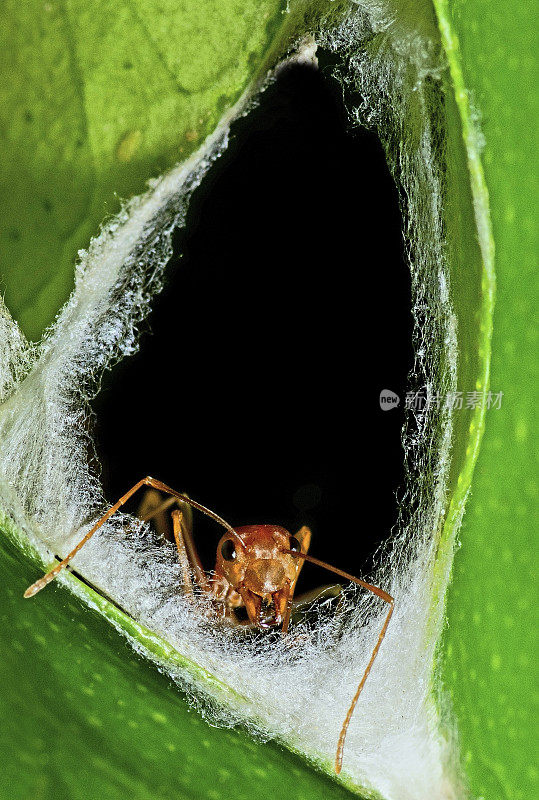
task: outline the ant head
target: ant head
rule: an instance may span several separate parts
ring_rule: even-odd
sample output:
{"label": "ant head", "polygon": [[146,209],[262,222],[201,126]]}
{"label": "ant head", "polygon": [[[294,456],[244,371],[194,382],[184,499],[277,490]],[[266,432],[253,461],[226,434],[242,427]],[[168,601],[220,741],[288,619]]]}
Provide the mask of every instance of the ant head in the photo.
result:
{"label": "ant head", "polygon": [[310,540],[310,530],[304,526],[295,537],[282,527],[271,525],[256,525],[244,526],[236,529],[214,512],[186,496],[178,493],[163,485],[165,489],[175,497],[202,512],[224,527],[227,531],[218,544],[215,572],[217,578],[224,578],[226,585],[221,587],[226,595],[230,587],[241,596],[252,624],[261,627],[271,627],[282,624],[285,631],[288,625],[290,605],[298,575],[304,560],[310,558],[306,555]]}
{"label": "ant head", "polygon": [[300,561],[287,551],[302,552],[302,542],[291,534],[284,528],[273,525],[251,525],[235,528],[236,537],[226,534],[221,538],[217,548],[216,573],[225,577],[228,582],[241,596],[245,604],[250,621],[259,627],[271,627],[282,624],[293,586],[300,568]]}

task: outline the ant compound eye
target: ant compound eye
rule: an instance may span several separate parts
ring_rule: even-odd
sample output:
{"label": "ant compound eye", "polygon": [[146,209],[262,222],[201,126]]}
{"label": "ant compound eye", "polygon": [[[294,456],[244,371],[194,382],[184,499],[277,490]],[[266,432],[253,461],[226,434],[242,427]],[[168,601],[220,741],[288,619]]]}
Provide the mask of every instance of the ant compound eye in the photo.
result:
{"label": "ant compound eye", "polygon": [[228,539],[224,541],[221,547],[221,554],[223,558],[227,561],[232,561],[236,559],[236,551],[234,542],[232,539]]}
{"label": "ant compound eye", "polygon": [[290,538],[289,545],[289,549],[294,552],[299,552],[301,551],[301,547],[300,543],[296,537],[292,536]]}

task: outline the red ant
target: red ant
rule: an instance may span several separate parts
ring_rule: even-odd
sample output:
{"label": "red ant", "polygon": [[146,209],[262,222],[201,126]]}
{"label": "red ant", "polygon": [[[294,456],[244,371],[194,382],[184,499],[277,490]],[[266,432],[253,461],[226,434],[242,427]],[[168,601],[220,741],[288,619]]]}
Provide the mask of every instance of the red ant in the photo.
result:
{"label": "red ant", "polygon": [[341,728],[335,758],[335,772],[340,774],[347,730],[356,705],[386,632],[394,607],[394,600],[388,593],[322,561],[307,555],[311,537],[311,530],[304,525],[293,537],[285,528],[266,524],[245,526],[234,528],[212,511],[153,478],[147,477],[138,482],[111,507],[61,562],[26,590],[24,597],[32,597],[54,579],[98,529],[144,485],[171,495],[169,499],[143,518],[148,520],[176,502],[180,501],[206,514],[225,528],[226,532],[218,543],[215,569],[211,579],[206,575],[196,549],[190,527],[181,509],[175,509],[172,513],[174,535],[184,576],[184,591],[192,596],[193,592],[192,573],[199,587],[224,609],[224,616],[234,624],[241,625],[233,610],[244,607],[252,626],[260,628],[281,627],[283,635],[288,631],[295,587],[305,560],[324,568],[370,591],[389,604],[389,609],[377,641]]}

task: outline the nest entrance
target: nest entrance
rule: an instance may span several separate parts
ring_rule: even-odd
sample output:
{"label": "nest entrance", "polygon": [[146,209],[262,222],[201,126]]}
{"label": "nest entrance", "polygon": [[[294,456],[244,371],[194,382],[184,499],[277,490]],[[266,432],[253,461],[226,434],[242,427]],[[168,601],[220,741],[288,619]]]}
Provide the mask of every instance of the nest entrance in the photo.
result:
{"label": "nest entrance", "polygon": [[[376,546],[387,537],[398,516],[395,493],[404,481],[401,435],[406,377],[412,366],[410,276],[402,251],[402,224],[396,189],[376,135],[347,124],[338,85],[330,77],[329,55],[320,54],[320,71],[302,66],[288,67],[260,98],[258,107],[233,124],[229,145],[191,197],[185,228],[175,233],[173,261],[168,265],[164,292],[155,298],[138,353],[109,372],[94,406],[97,416],[97,445],[106,496],[112,501],[143,475],[152,474],[214,509],[233,524],[276,523],[295,531],[304,523],[313,527],[312,553],[342,569],[369,572]],[[195,534],[206,568],[212,568],[220,531],[206,520],[195,517]],[[307,564],[301,581],[305,590],[328,581],[329,576]],[[401,397],[400,408],[385,413],[378,402],[381,389],[390,389]]]}

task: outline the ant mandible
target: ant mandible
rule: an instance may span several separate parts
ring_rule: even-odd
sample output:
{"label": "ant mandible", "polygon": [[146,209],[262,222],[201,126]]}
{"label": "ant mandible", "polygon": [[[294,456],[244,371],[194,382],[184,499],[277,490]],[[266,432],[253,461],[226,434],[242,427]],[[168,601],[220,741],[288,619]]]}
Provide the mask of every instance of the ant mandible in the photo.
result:
{"label": "ant mandible", "polygon": [[293,537],[282,527],[264,524],[234,528],[211,510],[172,489],[160,481],[148,476],[140,480],[110,508],[62,561],[25,591],[24,598],[32,597],[58,576],[74,556],[102,525],[144,485],[167,494],[172,497],[143,518],[148,520],[178,500],[202,512],[224,527],[226,532],[218,543],[215,569],[210,579],[205,573],[196,548],[190,527],[181,509],[175,509],[172,513],[174,536],[183,570],[184,590],[189,596],[193,594],[192,573],[200,588],[224,609],[225,617],[234,624],[241,624],[233,610],[245,607],[251,625],[260,628],[281,627],[283,635],[288,631],[295,588],[303,563],[307,561],[324,568],[370,591],[389,604],[389,609],[371,656],[346,715],[338,740],[335,761],[335,772],[340,774],[347,730],[356,705],[384,637],[394,609],[394,599],[383,590],[307,554],[311,537],[311,530],[304,525]]}

